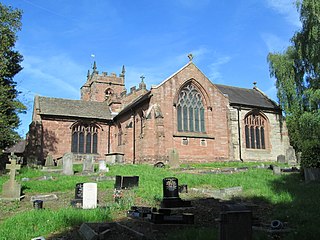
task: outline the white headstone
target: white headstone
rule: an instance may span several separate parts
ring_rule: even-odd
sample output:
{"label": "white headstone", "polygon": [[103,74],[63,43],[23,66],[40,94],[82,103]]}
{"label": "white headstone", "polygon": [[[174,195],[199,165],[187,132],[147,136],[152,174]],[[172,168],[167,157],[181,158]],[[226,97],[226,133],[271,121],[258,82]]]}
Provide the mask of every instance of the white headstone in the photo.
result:
{"label": "white headstone", "polygon": [[83,209],[92,209],[97,207],[97,183],[84,183],[83,186]]}
{"label": "white headstone", "polygon": [[99,172],[109,172],[109,168],[105,166],[107,165],[106,164],[105,160],[99,160]]}

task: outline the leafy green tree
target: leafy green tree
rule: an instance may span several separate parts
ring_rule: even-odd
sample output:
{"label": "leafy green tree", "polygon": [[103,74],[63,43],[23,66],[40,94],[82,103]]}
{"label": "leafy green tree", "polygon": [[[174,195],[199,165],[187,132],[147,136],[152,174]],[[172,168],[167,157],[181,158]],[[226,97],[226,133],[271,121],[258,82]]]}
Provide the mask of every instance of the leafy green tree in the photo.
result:
{"label": "leafy green tree", "polygon": [[287,124],[291,142],[298,151],[302,151],[302,165],[314,167],[320,167],[320,132],[320,1],[314,0],[302,0],[297,2],[297,6],[302,24],[302,28],[294,34],[291,40],[292,44],[282,53],[270,53],[268,56],[271,76],[276,78],[277,95],[281,106],[285,113],[287,120]]}
{"label": "leafy green tree", "polygon": [[16,89],[16,83],[13,79],[16,74],[23,68],[20,65],[23,59],[19,52],[14,49],[17,38],[17,31],[21,30],[21,23],[22,11],[8,7],[0,3],[0,150],[14,143],[15,140],[19,137],[16,131],[20,121],[18,115],[26,109],[24,105],[17,99],[19,93]]}

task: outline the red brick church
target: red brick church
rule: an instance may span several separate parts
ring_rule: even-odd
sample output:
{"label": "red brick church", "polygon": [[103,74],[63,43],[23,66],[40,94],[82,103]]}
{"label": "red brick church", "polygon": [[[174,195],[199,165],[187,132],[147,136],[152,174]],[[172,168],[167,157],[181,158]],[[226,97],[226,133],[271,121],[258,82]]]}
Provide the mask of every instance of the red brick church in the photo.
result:
{"label": "red brick church", "polygon": [[286,151],[290,146],[286,128],[281,110],[277,104],[269,98],[255,86],[251,89],[247,89],[215,84],[208,79],[190,59],[188,63],[157,86],[153,86],[148,90],[142,78],[138,88],[132,87],[128,93],[125,87],[125,71],[124,66],[120,75],[103,73],[99,74],[95,62],[92,72],[88,71],[87,80],[81,88],[81,100],[74,100],[36,96],[34,102],[33,117],[27,138],[28,144],[28,155],[43,162],[49,154],[55,159],[60,159],[66,152],[72,152],[80,158],[89,154],[94,156],[98,159],[105,159],[107,154],[122,154],[125,163],[155,163],[160,161],[168,163],[170,152],[174,150],[178,152],[180,162],[206,162],[230,160],[254,161],[276,161],[278,155],[285,155]]}

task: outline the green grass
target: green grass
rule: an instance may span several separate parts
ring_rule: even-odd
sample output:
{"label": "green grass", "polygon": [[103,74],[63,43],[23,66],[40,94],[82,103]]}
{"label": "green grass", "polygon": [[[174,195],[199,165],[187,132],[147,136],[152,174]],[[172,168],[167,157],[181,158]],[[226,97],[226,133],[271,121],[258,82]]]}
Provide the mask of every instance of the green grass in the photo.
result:
{"label": "green grass", "polygon": [[[112,220],[120,212],[127,209],[139,199],[140,203],[151,206],[156,206],[162,198],[162,179],[166,177],[177,177],[180,184],[188,184],[188,188],[204,188],[217,189],[229,187],[242,186],[243,190],[242,201],[247,201],[268,206],[264,216],[265,221],[277,219],[288,223],[293,230],[288,234],[284,235],[281,239],[318,239],[313,236],[320,236],[320,230],[316,221],[320,215],[320,192],[319,183],[306,183],[302,181],[299,173],[290,174],[274,175],[271,170],[251,168],[258,163],[245,163],[236,162],[232,163],[191,164],[188,166],[196,169],[205,168],[233,167],[250,166],[248,171],[231,174],[197,174],[183,173],[178,170],[163,169],[145,165],[123,165],[111,166],[107,176],[124,175],[128,176],[133,175],[139,175],[139,188],[134,189],[120,204],[113,203],[111,196],[106,208],[91,210],[82,210],[70,208],[63,208],[57,211],[46,209],[40,211],[30,210],[24,212],[20,210],[20,203],[6,205],[0,202],[0,214],[5,212],[16,211],[16,216],[5,219],[0,223],[0,239],[30,239],[36,236],[47,236],[51,233],[57,233],[62,232],[71,227],[77,226],[83,222]],[[64,176],[57,173],[47,173],[34,169],[22,169],[17,179],[28,177],[30,181],[21,183],[26,195],[73,191],[76,183],[94,181],[90,176]],[[217,228],[204,228],[195,230],[191,228],[187,231],[178,231],[170,235],[171,239],[208,239],[207,236],[217,235]],[[106,181],[98,183],[98,189],[104,189],[112,192],[114,181]],[[254,239],[269,239],[266,234],[254,233]],[[53,180],[39,181],[33,180],[45,176],[53,176]],[[7,180],[8,176],[0,176],[0,187]],[[81,171],[80,166],[76,166]]]}
{"label": "green grass", "polygon": [[96,209],[88,211],[86,210],[75,209],[68,207],[69,208],[64,208],[57,211],[53,211],[49,209],[37,210],[33,210],[19,214],[5,221],[1,224],[0,233],[0,240],[25,239],[30,239],[36,236],[46,235],[52,233],[65,230],[70,227],[80,225],[84,222],[105,222],[106,220],[110,220],[109,216],[106,210],[100,209]]}

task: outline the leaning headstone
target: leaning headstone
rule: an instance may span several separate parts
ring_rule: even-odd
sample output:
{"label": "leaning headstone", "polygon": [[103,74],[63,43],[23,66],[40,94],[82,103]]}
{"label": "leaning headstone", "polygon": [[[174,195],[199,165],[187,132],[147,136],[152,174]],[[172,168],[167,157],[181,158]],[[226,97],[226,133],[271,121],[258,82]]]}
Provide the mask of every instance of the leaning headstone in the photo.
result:
{"label": "leaning headstone", "polygon": [[92,209],[97,207],[97,183],[84,183],[83,186],[83,209]]}
{"label": "leaning headstone", "polygon": [[291,145],[286,151],[286,157],[288,164],[295,165],[297,163],[297,159],[296,157],[294,148]]}
{"label": "leaning headstone", "polygon": [[109,172],[109,169],[106,165],[106,164],[105,160],[99,160],[98,164],[99,162],[99,172]]}
{"label": "leaning headstone", "polygon": [[10,170],[10,174],[9,172],[10,177],[8,181],[3,184],[3,187],[1,200],[5,200],[12,201],[19,200],[22,198],[21,195],[21,184],[20,184],[15,180],[16,170],[18,170],[22,167],[21,166],[16,164],[17,159],[15,155],[12,152],[11,155],[10,160],[11,164],[6,164],[6,169]]}
{"label": "leaning headstone", "polygon": [[51,167],[55,165],[53,159],[52,155],[48,155],[45,162],[45,166],[47,167]]}
{"label": "leaning headstone", "polygon": [[64,154],[64,155],[62,159],[63,165],[63,174],[68,175],[74,175],[73,167],[73,163],[74,157],[73,153],[68,153]]}
{"label": "leaning headstone", "polygon": [[177,150],[176,149],[172,149],[169,153],[169,164],[170,168],[178,168],[180,167],[179,160],[179,154]]}
{"label": "leaning headstone", "polygon": [[94,160],[93,156],[87,155],[85,159],[83,161],[83,168],[82,173],[87,174],[93,173],[94,171]]}
{"label": "leaning headstone", "polygon": [[283,155],[278,155],[277,158],[277,163],[286,163],[286,157]]}

